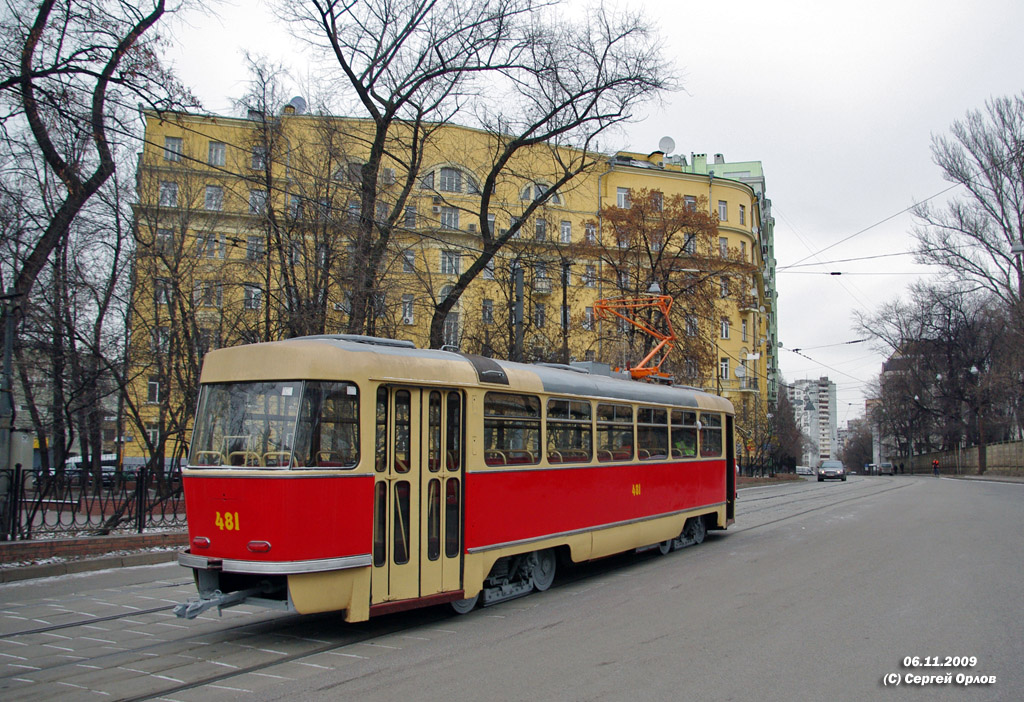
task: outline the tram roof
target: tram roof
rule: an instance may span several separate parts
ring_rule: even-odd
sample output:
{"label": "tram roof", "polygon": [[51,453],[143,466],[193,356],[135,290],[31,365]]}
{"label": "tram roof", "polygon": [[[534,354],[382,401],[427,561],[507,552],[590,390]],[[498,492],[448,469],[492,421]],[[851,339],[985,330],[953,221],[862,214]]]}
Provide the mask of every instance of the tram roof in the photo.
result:
{"label": "tram roof", "polygon": [[410,342],[346,335],[322,335],[219,349],[206,354],[201,379],[203,383],[236,382],[263,380],[343,379],[475,386],[496,391],[537,392],[686,407],[732,412],[734,407],[727,399],[691,387],[662,385],[612,377],[565,366],[520,363],[470,356],[454,352],[432,349],[418,349]]}

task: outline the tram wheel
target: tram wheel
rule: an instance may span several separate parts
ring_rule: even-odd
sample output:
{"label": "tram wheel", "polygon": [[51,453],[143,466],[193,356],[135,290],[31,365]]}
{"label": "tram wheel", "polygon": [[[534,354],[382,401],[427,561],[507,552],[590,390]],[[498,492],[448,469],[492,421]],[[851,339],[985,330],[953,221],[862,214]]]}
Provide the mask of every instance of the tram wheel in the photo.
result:
{"label": "tram wheel", "polygon": [[554,551],[550,549],[546,549],[535,553],[536,561],[532,573],[533,585],[536,590],[542,592],[548,590],[554,582],[556,567],[556,559]]}
{"label": "tram wheel", "polygon": [[694,544],[701,544],[704,540],[707,532],[706,525],[702,517],[694,517],[689,520],[685,526],[684,532],[688,539],[692,540]]}
{"label": "tram wheel", "polygon": [[673,550],[673,545],[671,540],[667,540],[658,544],[658,548],[660,555],[666,555]]}
{"label": "tram wheel", "polygon": [[454,601],[450,603],[454,611],[459,614],[466,614],[472,611],[477,605],[479,598],[479,593],[473,596],[474,597]]}

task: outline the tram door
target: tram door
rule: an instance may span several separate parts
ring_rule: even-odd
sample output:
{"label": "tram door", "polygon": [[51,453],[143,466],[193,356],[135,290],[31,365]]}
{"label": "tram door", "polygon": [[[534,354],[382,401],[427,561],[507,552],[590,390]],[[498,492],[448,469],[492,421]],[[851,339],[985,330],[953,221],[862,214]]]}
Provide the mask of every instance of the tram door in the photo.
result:
{"label": "tram door", "polygon": [[421,512],[424,516],[421,562],[422,566],[422,595],[460,589],[462,489],[463,435],[463,396],[456,390],[432,389],[423,391],[425,400],[423,425],[426,429],[423,444],[424,457],[422,462],[424,466]]}
{"label": "tram door", "polygon": [[371,601],[378,602],[408,599],[460,588],[461,520],[461,492],[463,401],[459,392],[399,386],[380,386],[376,399],[373,570],[371,582]]}
{"label": "tram door", "polygon": [[420,390],[416,388],[380,386],[376,400],[374,514],[373,545],[373,569],[371,581],[371,602],[378,602],[419,597],[419,533],[420,454],[415,449],[419,442],[420,428]]}

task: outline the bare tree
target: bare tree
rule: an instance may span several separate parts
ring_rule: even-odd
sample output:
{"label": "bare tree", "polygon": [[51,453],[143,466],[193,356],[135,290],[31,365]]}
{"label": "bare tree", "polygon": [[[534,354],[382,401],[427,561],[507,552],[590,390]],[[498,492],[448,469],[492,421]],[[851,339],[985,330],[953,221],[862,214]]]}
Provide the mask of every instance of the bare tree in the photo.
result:
{"label": "bare tree", "polygon": [[[582,24],[572,25],[544,12],[548,5],[534,0],[372,0],[356,3],[340,0],[312,0],[304,7],[282,4],[282,11],[311,42],[319,41],[335,60],[342,81],[353,90],[355,108],[374,125],[362,138],[366,159],[362,165],[358,227],[353,245],[355,261],[349,332],[363,332],[371,325],[369,312],[394,230],[399,226],[434,135],[442,124],[455,120],[483,128],[491,137],[472,169],[481,183],[478,205],[469,210],[479,217],[481,252],[433,307],[429,344],[443,344],[445,321],[468,286],[515,233],[515,226],[502,234],[490,230],[488,215],[498,209],[498,192],[515,204],[516,216],[527,219],[556,191],[596,163],[589,150],[595,136],[630,116],[632,107],[669,84],[663,63],[645,25],[634,16],[615,17],[601,10]],[[516,157],[523,149],[546,149],[545,173],[558,175],[524,202],[519,201],[523,176],[534,177]],[[378,212],[382,168],[394,166],[399,175],[384,218]]]}
{"label": "bare tree", "polygon": [[952,199],[944,209],[924,202],[914,210],[919,223],[915,229],[918,261],[943,268],[951,280],[967,280],[994,295],[1006,305],[1020,304],[1024,274],[1021,257],[1011,250],[1024,244],[1024,95],[989,99],[984,110],[969,111],[964,119],[953,123],[949,136],[932,136],[933,158],[949,182],[963,186],[967,195]]}
{"label": "bare tree", "polygon": [[[894,430],[906,430],[908,445],[913,431],[919,440],[946,450],[955,449],[964,438],[978,446],[980,471],[985,471],[985,447],[989,441],[1006,437],[1012,421],[1016,385],[1000,377],[1001,369],[1014,369],[1003,361],[1010,355],[1003,333],[1010,313],[996,296],[955,286],[918,284],[911,289],[911,302],[899,301],[887,304],[876,315],[858,315],[859,330],[871,335],[892,353],[881,383],[881,395],[890,401],[881,407]],[[913,425],[922,413],[930,418],[930,432]]]}
{"label": "bare tree", "polygon": [[16,293],[27,297],[40,271],[65,238],[77,214],[113,173],[117,164],[111,128],[120,128],[125,106],[139,100],[165,107],[185,95],[160,64],[152,42],[147,36],[167,11],[164,0],[157,0],[142,8],[136,1],[118,0],[44,0],[40,2],[9,2],[0,27],[11,50],[0,53],[0,92],[8,108],[2,122],[8,137],[25,129],[31,136],[8,140],[6,144],[40,153],[48,170],[40,175],[49,188],[52,177],[53,208],[37,218],[37,233],[11,275]]}

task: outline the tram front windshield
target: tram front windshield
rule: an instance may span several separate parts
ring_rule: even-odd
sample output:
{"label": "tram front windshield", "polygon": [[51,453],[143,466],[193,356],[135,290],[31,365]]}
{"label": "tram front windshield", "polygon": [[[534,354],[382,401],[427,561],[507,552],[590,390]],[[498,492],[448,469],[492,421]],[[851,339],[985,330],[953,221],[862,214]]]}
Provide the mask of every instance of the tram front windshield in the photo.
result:
{"label": "tram front windshield", "polygon": [[202,386],[188,465],[195,467],[218,466],[236,468],[315,468],[334,469],[355,467],[359,460],[358,389],[353,383],[334,381],[277,381],[262,382],[207,384]]}

